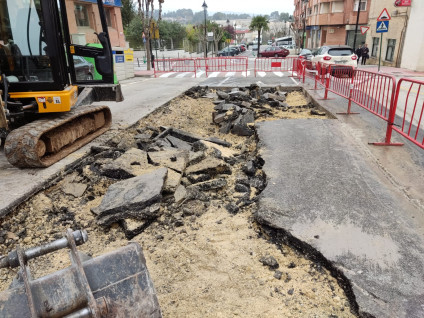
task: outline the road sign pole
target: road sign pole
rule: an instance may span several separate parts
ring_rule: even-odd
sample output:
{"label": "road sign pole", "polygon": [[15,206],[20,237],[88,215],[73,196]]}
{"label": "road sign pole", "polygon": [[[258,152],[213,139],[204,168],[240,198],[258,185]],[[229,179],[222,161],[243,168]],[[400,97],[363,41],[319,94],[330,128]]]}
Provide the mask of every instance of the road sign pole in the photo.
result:
{"label": "road sign pole", "polygon": [[378,72],[380,72],[381,59],[383,40],[383,33],[381,33],[380,42],[380,48],[379,59]]}

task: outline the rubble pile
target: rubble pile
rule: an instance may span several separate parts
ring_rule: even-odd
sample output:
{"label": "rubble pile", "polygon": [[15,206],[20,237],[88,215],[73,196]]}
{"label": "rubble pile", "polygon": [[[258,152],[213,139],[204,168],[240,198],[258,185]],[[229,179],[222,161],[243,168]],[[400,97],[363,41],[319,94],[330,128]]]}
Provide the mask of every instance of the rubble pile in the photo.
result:
{"label": "rubble pile", "polygon": [[248,87],[243,88],[233,88],[228,92],[224,90],[217,90],[215,94],[208,92],[207,89],[201,87],[193,88],[185,93],[192,98],[206,97],[207,98],[214,98],[215,110],[212,114],[212,121],[220,126],[219,132],[225,134],[231,133],[240,136],[250,136],[254,135],[254,124],[257,119],[275,117],[276,113],[287,112],[296,113],[301,110],[305,110],[309,111],[310,115],[321,116],[326,116],[327,114],[317,109],[312,103],[308,102],[298,105],[288,105],[287,100],[288,93],[282,86],[262,88],[255,84],[253,84]]}
{"label": "rubble pile", "polygon": [[[108,188],[99,206],[91,209],[96,216],[97,225],[108,227],[117,222],[124,231],[127,238],[131,239],[142,232],[154,220],[158,219],[168,209],[174,210],[182,206],[188,205],[190,201],[198,201],[193,205],[200,206],[207,203],[220,192],[232,193],[233,200],[226,202],[226,208],[231,213],[237,213],[240,207],[251,204],[266,185],[266,177],[261,168],[265,162],[259,157],[250,158],[245,154],[229,148],[232,144],[217,138],[205,138],[171,127],[162,126],[158,129],[150,127],[138,130],[132,143],[127,139],[122,150],[123,141],[111,141],[108,147],[93,147],[92,151],[97,158],[89,168],[100,176],[119,180]],[[231,181],[227,178],[233,174],[233,166],[241,165],[240,171]],[[179,226],[183,222],[178,215],[173,220],[173,226]]]}

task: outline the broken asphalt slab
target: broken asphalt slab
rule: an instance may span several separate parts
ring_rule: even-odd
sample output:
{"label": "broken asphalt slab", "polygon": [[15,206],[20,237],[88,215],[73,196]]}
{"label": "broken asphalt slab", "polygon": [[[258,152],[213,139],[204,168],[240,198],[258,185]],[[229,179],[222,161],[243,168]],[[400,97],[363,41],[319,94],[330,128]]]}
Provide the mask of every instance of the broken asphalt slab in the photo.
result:
{"label": "broken asphalt slab", "polygon": [[362,317],[373,317],[413,318],[424,317],[424,237],[421,224],[417,224],[411,215],[421,213],[407,198],[394,189],[382,171],[368,161],[362,150],[342,130],[342,124],[334,120],[285,120],[270,121],[258,124],[261,154],[265,161],[264,170],[268,177],[268,185],[260,197],[256,218],[261,223],[283,231],[288,241],[294,242],[304,251],[323,257],[349,280]]}

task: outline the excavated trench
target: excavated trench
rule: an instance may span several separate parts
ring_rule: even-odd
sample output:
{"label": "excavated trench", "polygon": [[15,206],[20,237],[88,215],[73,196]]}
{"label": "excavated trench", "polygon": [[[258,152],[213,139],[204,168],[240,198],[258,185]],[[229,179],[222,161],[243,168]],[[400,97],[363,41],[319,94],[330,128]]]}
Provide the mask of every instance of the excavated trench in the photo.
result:
{"label": "excavated trench", "polygon": [[[262,168],[264,162],[258,153],[254,122],[279,119],[318,118],[326,119],[334,117],[297,88],[276,87],[263,88],[254,85],[245,88],[233,89],[195,87],[139,121],[134,127],[116,133],[104,146],[92,147],[91,154],[80,161],[59,180],[23,203],[4,219],[0,227],[0,256],[19,246],[36,246],[60,237],[67,228],[88,230],[89,241],[78,249],[94,257],[124,245],[131,239],[142,245],[163,313],[165,317],[225,317],[241,315],[248,317],[354,317],[358,315],[358,308],[348,280],[328,262],[314,251],[286,233],[257,223],[254,217],[257,198],[268,182]],[[120,194],[110,193],[111,185],[122,185],[126,199],[135,186],[124,185],[127,181],[152,175],[150,184],[160,189],[158,193],[131,204],[114,205]],[[62,250],[53,256],[44,256],[30,262],[32,272],[37,278],[67,266],[69,257]],[[7,289],[15,275],[16,271],[0,269],[0,290]],[[159,171],[166,172],[163,180],[155,174]],[[114,196],[109,202],[107,196]]]}

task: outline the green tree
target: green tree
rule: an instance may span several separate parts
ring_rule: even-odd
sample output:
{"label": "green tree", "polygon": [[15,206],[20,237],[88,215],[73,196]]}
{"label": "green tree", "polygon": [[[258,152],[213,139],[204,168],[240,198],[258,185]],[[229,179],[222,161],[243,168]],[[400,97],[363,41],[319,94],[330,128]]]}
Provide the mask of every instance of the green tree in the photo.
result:
{"label": "green tree", "polygon": [[268,24],[269,22],[265,16],[255,16],[252,20],[250,25],[249,28],[252,31],[258,30],[258,56],[259,56],[261,40],[261,31],[269,31],[269,27]]}
{"label": "green tree", "polygon": [[129,27],[130,23],[136,15],[136,11],[134,3],[133,4],[132,0],[122,0],[122,7],[121,9],[122,21],[124,29],[125,30]]}
{"label": "green tree", "polygon": [[168,43],[172,43],[172,46],[177,47],[181,47],[183,39],[186,37],[186,31],[185,29],[180,23],[176,22],[170,22],[165,20],[161,20],[158,24],[159,28],[160,38],[163,40],[167,41]]}
{"label": "green tree", "polygon": [[143,44],[143,40],[142,36],[143,32],[143,22],[140,16],[136,15],[131,21],[125,32],[126,39],[130,42],[130,47],[137,48],[141,48]]}

